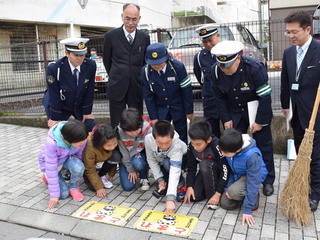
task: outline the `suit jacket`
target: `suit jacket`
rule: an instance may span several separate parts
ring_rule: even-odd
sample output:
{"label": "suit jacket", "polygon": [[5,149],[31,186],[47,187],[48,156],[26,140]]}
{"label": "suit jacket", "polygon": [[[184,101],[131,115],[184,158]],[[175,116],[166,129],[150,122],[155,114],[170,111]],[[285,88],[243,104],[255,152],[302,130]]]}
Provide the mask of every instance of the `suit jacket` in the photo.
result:
{"label": "suit jacket", "polygon": [[86,58],[84,60],[80,67],[80,71],[78,81],[78,87],[76,84],[73,77],[67,57],[62,58],[49,64],[47,70],[46,76],[47,88],[43,101],[43,103],[50,113],[51,119],[57,121],[62,120],[61,117],[62,112],[69,112],[75,114],[76,119],[82,119],[82,115],[91,114],[93,105],[94,86],[95,82],[96,64],[93,60]]}
{"label": "suit jacket", "polygon": [[120,28],[117,28],[110,31],[106,32],[104,39],[103,54],[103,59],[104,65],[109,76],[108,85],[108,98],[115,101],[120,101],[125,97],[130,85],[130,91],[134,92],[137,101],[142,101],[142,83],[140,77],[141,68],[144,66],[146,49],[150,43],[150,36],[140,30],[136,30],[135,38],[132,44],[130,45],[124,33],[122,25]]}
{"label": "suit jacket", "polygon": [[[303,129],[307,128],[310,120],[313,107],[320,79],[320,43],[313,38],[301,64],[301,71],[298,79],[299,85],[299,91],[291,91],[291,84],[295,81],[296,77],[296,46],[292,46],[284,50],[282,66],[281,79],[281,101],[282,109],[289,109],[290,97],[292,101],[292,109],[296,109],[297,111],[300,122]],[[315,130],[320,130],[320,110],[318,113],[316,120]]]}

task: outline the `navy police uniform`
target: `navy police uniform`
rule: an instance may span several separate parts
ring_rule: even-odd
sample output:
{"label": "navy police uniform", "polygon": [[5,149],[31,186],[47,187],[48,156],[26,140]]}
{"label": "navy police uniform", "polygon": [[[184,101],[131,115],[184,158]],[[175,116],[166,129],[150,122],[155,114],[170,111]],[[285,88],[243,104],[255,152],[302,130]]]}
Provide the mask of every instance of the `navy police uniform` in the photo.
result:
{"label": "navy police uniform", "polygon": [[[76,81],[67,58],[66,56],[58,60],[49,64],[46,73],[46,79],[47,89],[44,96],[43,101],[47,115],[47,118],[56,121],[68,120],[72,114],[77,120],[82,120],[84,115],[92,114],[94,88],[96,67],[96,63],[92,60],[86,57],[80,67],[80,71]],[[81,51],[75,51],[66,44],[66,49],[69,51],[79,55],[84,55],[87,51],[85,45],[80,45]],[[85,124],[90,132],[95,124],[94,119],[86,119]],[[84,47],[86,51],[83,51]]]}
{"label": "navy police uniform", "polygon": [[[208,49],[204,48],[199,52],[195,54],[194,59],[194,66],[193,70],[196,77],[202,88],[202,94],[203,108],[204,120],[208,121],[212,128],[212,133],[219,138],[221,133],[220,130],[220,121],[218,111],[217,101],[211,85],[212,84],[211,77],[211,68],[214,64],[216,62],[216,58]],[[210,25],[205,25],[200,27],[195,30],[199,35],[199,39],[203,40],[207,39],[218,33],[216,26]]]}
{"label": "navy police uniform", "polygon": [[[273,185],[275,178],[275,174],[273,152],[273,144],[270,125],[273,117],[271,103],[271,89],[268,83],[268,76],[264,65],[256,60],[247,56],[240,56],[240,53],[243,48],[238,49],[233,53],[229,55],[222,55],[221,48],[228,48],[232,53],[232,48],[235,41],[225,41],[217,44],[211,51],[217,56],[217,62],[212,68],[212,72],[213,88],[216,94],[218,100],[220,117],[223,123],[233,120],[233,127],[239,130],[243,133],[247,133],[249,125],[249,120],[247,103],[255,100],[259,101],[255,122],[263,126],[261,130],[253,133],[253,138],[256,140],[257,146],[261,151],[268,171],[268,174],[263,185],[269,184]],[[234,62],[239,55],[240,57],[240,63],[238,68],[234,74],[230,75],[226,75],[220,68],[229,68]],[[229,51],[222,49],[223,53]],[[222,47],[218,45],[222,43]]]}
{"label": "navy police uniform", "polygon": [[[186,115],[193,114],[193,102],[191,81],[188,76],[184,65],[180,62],[172,59],[168,59],[167,51],[165,45],[158,43],[150,45],[147,49],[146,60],[147,64],[142,69],[141,76],[143,83],[143,93],[147,109],[151,120],[156,120],[154,119],[173,121],[173,124],[180,137],[180,139],[187,143],[187,126]],[[164,72],[160,71],[161,72],[156,71],[151,65],[156,65],[165,62]]]}

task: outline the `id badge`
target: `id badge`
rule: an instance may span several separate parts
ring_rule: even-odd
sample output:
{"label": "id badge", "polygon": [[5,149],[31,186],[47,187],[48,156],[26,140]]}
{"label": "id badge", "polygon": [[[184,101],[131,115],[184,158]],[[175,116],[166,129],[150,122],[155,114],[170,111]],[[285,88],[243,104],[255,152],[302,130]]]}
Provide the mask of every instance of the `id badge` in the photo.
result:
{"label": "id badge", "polygon": [[291,90],[294,91],[299,91],[299,82],[293,82],[291,86]]}

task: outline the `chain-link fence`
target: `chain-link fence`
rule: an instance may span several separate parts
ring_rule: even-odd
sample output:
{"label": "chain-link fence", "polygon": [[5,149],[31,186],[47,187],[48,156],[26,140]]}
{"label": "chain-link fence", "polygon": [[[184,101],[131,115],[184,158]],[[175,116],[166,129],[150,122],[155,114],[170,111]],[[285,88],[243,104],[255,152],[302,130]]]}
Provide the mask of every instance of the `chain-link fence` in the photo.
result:
{"label": "chain-link fence", "polygon": [[[9,112],[21,113],[40,114],[45,113],[41,102],[45,86],[45,73],[48,63],[64,56],[64,45],[60,44],[58,40],[48,40],[48,41],[21,43],[16,43],[8,45],[0,45],[0,112],[11,113]],[[243,42],[245,46],[244,54],[255,58],[265,63],[268,69],[269,81],[273,91],[273,110],[280,110],[280,103],[279,99],[280,91],[280,76],[282,52],[289,44],[283,33],[285,29],[283,21],[278,21],[248,22],[217,25],[222,40],[237,40]],[[186,28],[147,30],[151,38],[151,42],[162,42],[167,45],[170,56],[184,63],[188,73],[193,82],[195,105],[196,110],[202,111],[201,102],[201,89],[193,73],[193,63],[195,53],[201,49],[201,43],[195,32],[196,25]],[[97,63],[96,84],[94,106],[94,112],[100,112],[107,113],[107,75],[102,62],[102,58],[95,59]],[[95,48],[100,57],[109,57],[107,56],[102,56],[102,51],[103,35],[89,36],[82,35],[90,38],[87,49]],[[90,57],[90,51],[88,51],[88,57]]]}

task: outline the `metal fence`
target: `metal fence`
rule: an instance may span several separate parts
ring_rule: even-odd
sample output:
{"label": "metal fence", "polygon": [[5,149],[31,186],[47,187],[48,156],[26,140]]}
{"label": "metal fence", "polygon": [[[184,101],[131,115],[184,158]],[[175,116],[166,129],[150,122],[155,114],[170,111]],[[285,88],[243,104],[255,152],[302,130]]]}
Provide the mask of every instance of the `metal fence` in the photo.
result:
{"label": "metal fence", "polygon": [[[12,113],[43,114],[44,110],[41,103],[42,98],[45,87],[45,73],[48,63],[64,56],[64,46],[56,40],[38,42],[22,43],[7,45],[0,45],[0,113]],[[233,39],[241,41],[245,44],[245,54],[253,57],[262,56],[259,60],[265,62],[268,69],[269,81],[273,91],[273,110],[280,110],[279,94],[280,96],[280,76],[282,52],[289,44],[283,33],[285,29],[283,21],[278,21],[248,22],[224,24],[219,24],[219,28],[222,40],[229,39]],[[195,27],[193,26],[186,29],[158,29],[152,31],[148,30],[152,42],[160,41],[167,45],[171,56],[184,63],[191,78],[195,80],[192,73],[193,65],[193,57],[195,53],[201,49],[200,42],[194,31]],[[100,112],[107,113],[107,94],[101,94],[97,92],[95,95],[94,106],[94,113]],[[102,56],[102,49],[103,35],[85,36],[91,38],[87,45],[89,49],[96,48],[98,55]],[[194,95],[195,103],[200,106],[195,109],[201,111],[201,93],[197,85],[196,81],[194,81]],[[98,71],[104,71],[103,68]]]}

